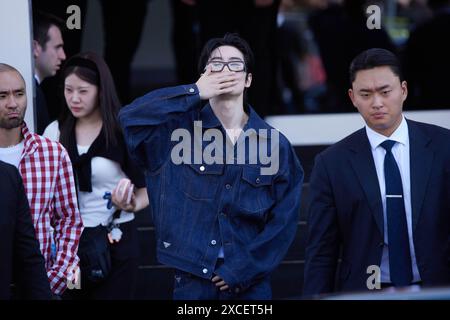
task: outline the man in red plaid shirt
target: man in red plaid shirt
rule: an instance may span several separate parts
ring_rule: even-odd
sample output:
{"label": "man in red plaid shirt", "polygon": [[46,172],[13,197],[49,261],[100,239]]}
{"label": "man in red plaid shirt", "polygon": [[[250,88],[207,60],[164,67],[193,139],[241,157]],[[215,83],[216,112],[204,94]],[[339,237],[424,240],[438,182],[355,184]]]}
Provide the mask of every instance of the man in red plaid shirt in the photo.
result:
{"label": "man in red plaid shirt", "polygon": [[[71,162],[65,149],[57,142],[51,141],[29,131],[24,121],[24,117],[27,103],[25,81],[19,72],[14,68],[8,65],[0,63],[0,159],[16,166],[20,171],[29,202],[37,239],[40,243],[40,248],[45,260],[47,273],[52,291],[56,295],[61,295],[66,288],[68,282],[73,283],[79,261],[77,254],[79,240],[83,227],[77,203],[76,192]],[[52,255],[52,242],[55,246],[55,251]]]}

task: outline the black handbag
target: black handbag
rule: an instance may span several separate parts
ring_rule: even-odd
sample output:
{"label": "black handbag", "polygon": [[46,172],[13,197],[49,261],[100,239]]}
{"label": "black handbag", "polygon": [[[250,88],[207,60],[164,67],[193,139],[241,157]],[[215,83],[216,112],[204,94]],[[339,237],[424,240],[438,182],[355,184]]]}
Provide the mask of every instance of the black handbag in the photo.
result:
{"label": "black handbag", "polygon": [[80,259],[80,264],[81,276],[86,278],[88,280],[95,283],[103,281],[109,274],[111,270],[111,266],[110,245],[108,239],[108,229],[104,226],[100,225],[96,227],[85,227],[81,236],[78,252],[78,256]]}

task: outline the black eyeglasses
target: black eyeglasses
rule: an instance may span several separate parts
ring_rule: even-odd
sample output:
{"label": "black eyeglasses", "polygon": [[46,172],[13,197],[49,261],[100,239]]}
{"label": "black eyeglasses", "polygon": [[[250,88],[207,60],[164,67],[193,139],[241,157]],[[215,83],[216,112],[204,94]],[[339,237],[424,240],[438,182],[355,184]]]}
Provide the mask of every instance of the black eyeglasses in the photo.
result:
{"label": "black eyeglasses", "polygon": [[231,61],[227,62],[221,61],[209,61],[211,62],[207,63],[211,65],[211,71],[214,72],[219,72],[223,71],[224,67],[227,66],[230,71],[237,72],[241,72],[245,70],[245,63],[242,61]]}

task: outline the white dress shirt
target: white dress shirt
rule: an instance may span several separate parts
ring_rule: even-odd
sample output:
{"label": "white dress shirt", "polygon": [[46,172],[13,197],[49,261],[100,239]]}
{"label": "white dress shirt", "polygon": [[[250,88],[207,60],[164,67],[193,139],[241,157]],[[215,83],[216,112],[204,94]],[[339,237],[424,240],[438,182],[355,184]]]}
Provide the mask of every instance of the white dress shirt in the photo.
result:
{"label": "white dress shirt", "polygon": [[386,150],[380,144],[386,140],[392,140],[398,142],[392,147],[392,152],[400,171],[402,183],[407,224],[412,266],[413,278],[412,282],[417,282],[421,280],[417,266],[412,231],[412,215],[411,194],[410,171],[410,151],[408,125],[404,117],[399,127],[394,131],[390,137],[385,136],[376,132],[366,125],[366,131],[371,147],[372,154],[374,159],[378,180],[380,189],[383,208],[384,230],[384,244],[381,265],[381,283],[390,283],[389,259],[387,223],[386,206],[386,198],[384,170],[384,161]]}

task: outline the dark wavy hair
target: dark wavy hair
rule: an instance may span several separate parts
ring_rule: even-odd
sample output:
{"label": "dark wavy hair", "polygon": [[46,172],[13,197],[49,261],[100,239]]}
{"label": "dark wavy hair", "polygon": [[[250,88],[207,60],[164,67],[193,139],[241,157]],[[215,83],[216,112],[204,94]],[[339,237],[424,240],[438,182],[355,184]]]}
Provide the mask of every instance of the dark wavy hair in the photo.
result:
{"label": "dark wavy hair", "polygon": [[[102,129],[100,134],[104,135],[107,147],[113,146],[117,144],[117,139],[116,134],[121,131],[117,117],[121,105],[118,97],[110,70],[105,61],[98,55],[92,52],[86,52],[71,57],[65,64],[63,68],[63,83],[69,75],[74,74],[83,80],[98,87],[98,105],[102,117],[103,123]],[[60,141],[67,149],[70,135],[75,125],[77,119],[71,113],[65,99],[63,99],[63,107],[59,119]],[[62,90],[65,90],[63,85]]]}

